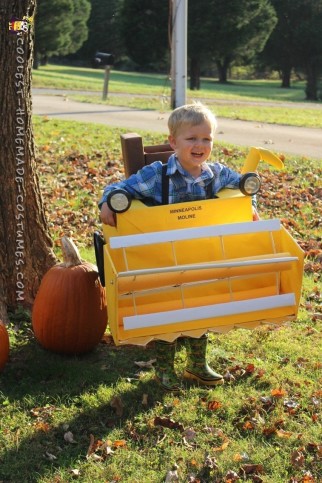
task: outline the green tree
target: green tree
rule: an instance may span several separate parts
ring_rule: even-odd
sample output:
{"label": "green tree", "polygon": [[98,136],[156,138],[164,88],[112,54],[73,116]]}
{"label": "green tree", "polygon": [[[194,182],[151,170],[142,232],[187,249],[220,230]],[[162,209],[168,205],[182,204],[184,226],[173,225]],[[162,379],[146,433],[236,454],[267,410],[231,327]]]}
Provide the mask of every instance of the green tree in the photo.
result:
{"label": "green tree", "polygon": [[282,81],[281,87],[286,88],[290,88],[292,70],[297,62],[296,41],[297,32],[302,19],[300,13],[303,0],[271,0],[277,13],[278,21],[262,52],[259,56],[260,63],[273,69],[279,71]]}
{"label": "green tree", "polygon": [[90,14],[90,4],[89,0],[53,0],[49,2],[45,0],[39,0],[36,16],[35,29],[36,30],[35,37],[35,50],[37,56],[43,58],[50,57],[54,55],[66,55],[74,52],[78,50],[86,39],[88,34],[87,22]]}
{"label": "green tree", "polygon": [[269,0],[232,0],[228,2],[225,0],[213,0],[211,3],[210,27],[208,39],[209,43],[209,50],[217,66],[219,78],[219,82],[223,83],[227,82],[227,76],[228,70],[232,64],[245,64],[254,58],[255,54],[259,52],[264,48],[265,44],[277,21],[275,11]]}
{"label": "green tree", "polygon": [[101,51],[114,54],[117,59],[122,56],[124,52],[123,39],[122,39],[120,23],[121,21],[121,8],[124,0],[109,0],[107,3],[106,0],[91,0],[91,12],[88,24],[89,33],[88,38],[81,48],[77,53],[77,56],[85,58],[89,60],[93,59],[96,51]]}
{"label": "green tree", "polygon": [[188,53],[190,61],[191,88],[199,88],[199,78],[200,68],[202,64],[214,62],[218,69],[219,82],[226,83],[229,69],[233,65],[246,63],[253,59],[256,54],[262,50],[277,21],[274,9],[268,0],[220,0],[200,0],[197,2],[190,2],[188,10]]}
{"label": "green tree", "polygon": [[188,5],[188,60],[189,64],[190,86],[191,90],[200,88],[200,78],[202,66],[207,64],[211,60],[210,53],[210,47],[208,38],[207,29],[211,29],[209,18],[209,0],[200,0],[197,2],[189,2]]}
{"label": "green tree", "polygon": [[307,100],[318,100],[319,96],[318,87],[319,78],[322,73],[322,0],[303,0],[299,14],[301,21],[297,30],[296,41],[296,52],[297,56],[295,66],[302,68],[306,75],[306,87],[305,91]]}
{"label": "green tree", "polygon": [[301,70],[305,73],[307,81],[306,90],[306,97],[310,100],[318,100],[318,83],[322,70],[322,0],[271,0],[276,10],[278,18],[278,22],[258,60],[266,65],[280,72],[282,82],[281,86],[287,88],[291,86],[291,75],[293,68],[297,68]]}
{"label": "green tree", "polygon": [[168,2],[157,0],[124,0],[122,11],[122,34],[127,52],[130,58],[140,66],[145,67],[155,64],[160,65],[165,58],[166,54],[169,50],[168,33],[169,11]]}
{"label": "green tree", "polygon": [[88,21],[90,16],[91,8],[91,0],[73,0],[73,18],[72,20],[73,24],[73,28],[72,32],[70,36],[70,42],[69,53],[73,53],[79,50],[88,37]]}

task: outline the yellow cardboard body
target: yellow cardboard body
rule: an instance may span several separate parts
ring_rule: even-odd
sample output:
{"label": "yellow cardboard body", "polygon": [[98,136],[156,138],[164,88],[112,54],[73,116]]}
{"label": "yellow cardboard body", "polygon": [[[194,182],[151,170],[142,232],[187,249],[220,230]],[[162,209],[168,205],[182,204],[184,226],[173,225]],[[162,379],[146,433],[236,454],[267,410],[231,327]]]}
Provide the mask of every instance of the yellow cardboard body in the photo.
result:
{"label": "yellow cardboard body", "polygon": [[[182,335],[198,337],[209,331],[224,332],[234,327],[254,327],[265,322],[276,323],[296,317],[301,291],[304,253],[288,232],[282,227],[278,231],[229,236],[197,239],[175,242],[175,247],[170,242],[122,249],[112,249],[109,244],[110,237],[195,227],[238,223],[252,220],[251,198],[244,196],[237,190],[223,190],[219,199],[215,199],[162,206],[148,207],[138,200],[133,201],[130,210],[117,216],[117,229],[104,225],[104,235],[106,242],[104,250],[105,275],[109,323],[110,329],[116,344],[132,344],[145,345],[152,339],[173,340]],[[123,317],[181,309],[207,306],[270,296],[278,294],[293,293],[296,301],[295,305],[224,316],[166,325],[125,330],[123,323]],[[261,267],[257,266],[174,272],[134,277],[119,277],[120,273],[129,270],[211,262],[219,260],[274,258],[277,253],[279,257],[285,254],[298,258],[296,262],[279,264],[273,263]]]}

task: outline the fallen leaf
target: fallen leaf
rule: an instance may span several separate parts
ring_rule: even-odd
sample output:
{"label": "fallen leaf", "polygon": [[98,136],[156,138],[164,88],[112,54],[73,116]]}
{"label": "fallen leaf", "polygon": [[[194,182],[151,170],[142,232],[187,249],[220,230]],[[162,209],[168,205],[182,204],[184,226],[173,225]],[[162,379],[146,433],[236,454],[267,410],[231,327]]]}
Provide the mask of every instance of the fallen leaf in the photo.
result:
{"label": "fallen leaf", "polygon": [[116,346],[115,345],[113,338],[110,334],[105,333],[102,337],[100,342],[103,344],[110,345]]}
{"label": "fallen leaf", "polygon": [[233,456],[233,460],[238,462],[242,461],[243,462],[249,461],[249,457],[247,453],[241,453],[243,454],[238,453]]}
{"label": "fallen leaf", "polygon": [[115,411],[117,416],[120,417],[123,415],[123,410],[124,408],[123,403],[120,397],[118,396],[114,396],[111,401],[110,404],[110,405]]}
{"label": "fallen leaf", "polygon": [[316,483],[316,481],[312,474],[310,474],[312,473],[308,471],[306,472],[305,473],[302,478],[301,483]]}
{"label": "fallen leaf", "polygon": [[94,445],[95,439],[93,434],[90,434],[90,442],[89,447],[87,451],[86,458],[88,458],[94,451]]}
{"label": "fallen leaf", "polygon": [[228,382],[234,382],[236,378],[235,377],[231,372],[227,370],[223,376],[224,380]]}
{"label": "fallen leaf", "polygon": [[178,469],[178,465],[174,464],[176,465],[173,465],[172,469],[168,471],[166,476],[165,483],[169,483],[179,481]]}
{"label": "fallen leaf", "polygon": [[311,418],[314,423],[316,423],[318,421],[319,417],[317,413],[313,413]]}
{"label": "fallen leaf", "polygon": [[246,464],[242,466],[241,469],[244,473],[245,474],[249,475],[250,474],[257,474],[255,473],[263,474],[264,470],[263,466],[260,464]]}
{"label": "fallen leaf", "polygon": [[223,451],[228,447],[229,443],[229,442],[227,439],[221,446],[213,448],[213,451],[219,452],[217,451]]}
{"label": "fallen leaf", "polygon": [[75,478],[79,477],[81,474],[80,470],[78,469],[71,469],[70,471],[71,475]]}
{"label": "fallen leaf", "polygon": [[286,391],[280,388],[276,389],[272,389],[271,391],[271,395],[276,398],[285,396],[287,394]]}
{"label": "fallen leaf", "polygon": [[252,374],[255,370],[255,365],[253,364],[247,364],[245,368],[246,373],[248,374]]}
{"label": "fallen leaf", "polygon": [[158,436],[158,438],[156,442],[157,446],[158,445],[164,441],[167,437],[167,435],[165,434],[161,435],[163,436]]}
{"label": "fallen leaf", "polygon": [[263,369],[258,369],[257,372],[256,377],[255,375],[256,379],[258,379],[262,378],[265,374],[266,371]]}
{"label": "fallen leaf", "polygon": [[192,474],[187,476],[187,483],[201,483],[201,480],[194,475]]}
{"label": "fallen leaf", "polygon": [[51,427],[48,423],[41,421],[35,423],[35,429],[40,430],[38,431],[49,432],[51,428]]}
{"label": "fallen leaf", "polygon": [[263,404],[264,409],[267,411],[275,407],[275,402],[273,398],[274,397],[268,396],[263,396],[259,398],[261,399],[260,400]]}
{"label": "fallen leaf", "polygon": [[215,457],[210,457],[210,455],[206,455],[206,457],[204,463],[204,467],[211,469],[218,469],[218,466],[217,461]]}
{"label": "fallen leaf", "polygon": [[115,440],[113,443],[113,447],[117,448],[118,447],[125,447],[126,445],[126,440]]}
{"label": "fallen leaf", "polygon": [[288,432],[283,430],[284,429],[280,429],[276,430],[276,435],[281,438],[286,438],[286,439],[290,438],[293,434],[292,432]]}
{"label": "fallen leaf", "polygon": [[275,434],[276,432],[276,428],[274,427],[264,427],[262,432],[263,434],[263,435],[267,436],[271,436]]}
{"label": "fallen leaf", "polygon": [[233,483],[239,480],[239,477],[237,473],[231,470],[230,470],[226,473],[225,478],[225,483]]}
{"label": "fallen leaf", "polygon": [[48,459],[50,460],[48,461],[54,461],[58,458],[56,456],[48,452],[45,453],[45,454],[47,458]]}
{"label": "fallen leaf", "polygon": [[218,401],[215,400],[213,401],[208,402],[207,407],[208,410],[215,411],[219,409],[221,406],[222,408],[222,403],[221,403]]}
{"label": "fallen leaf", "polygon": [[196,447],[195,443],[189,443],[185,437],[183,437],[183,444],[189,449],[194,449],[195,445]]}
{"label": "fallen leaf", "polygon": [[303,453],[301,451],[297,450],[293,452],[291,456],[291,461],[292,465],[298,468],[303,466],[305,462],[305,458]]}
{"label": "fallen leaf", "polygon": [[142,405],[147,406],[148,404],[148,394],[143,394],[142,401]]}
{"label": "fallen leaf", "polygon": [[152,359],[148,361],[134,361],[134,362],[138,367],[143,368],[153,369],[155,367],[152,364],[156,362],[156,359]]}
{"label": "fallen leaf", "polygon": [[232,152],[228,150],[228,149],[224,147],[223,149],[222,147],[222,153],[227,156],[231,156],[232,154]]}
{"label": "fallen leaf", "polygon": [[253,430],[255,428],[254,424],[250,421],[249,420],[247,421],[243,424],[243,429],[249,430]]}
{"label": "fallen leaf", "polygon": [[110,446],[105,446],[104,450],[106,455],[110,455],[115,453],[114,452]]}
{"label": "fallen leaf", "polygon": [[74,443],[75,445],[76,441],[74,439],[73,433],[70,431],[69,431],[64,434],[64,440],[68,443],[72,444]]}
{"label": "fallen leaf", "polygon": [[103,457],[95,453],[92,453],[90,457],[92,459],[95,461],[103,461]]}
{"label": "fallen leaf", "polygon": [[182,424],[175,421],[169,418],[154,417],[154,425],[156,426],[160,426],[165,427],[171,429],[177,429],[182,432],[183,430],[184,432],[184,427]]}
{"label": "fallen leaf", "polygon": [[286,400],[284,400],[283,403],[284,407],[287,407],[289,409],[294,409],[298,408],[299,404],[297,401],[290,399]]}
{"label": "fallen leaf", "polygon": [[194,440],[196,436],[197,433],[192,429],[190,428],[188,429],[187,429],[183,431],[183,435],[186,439],[187,440]]}

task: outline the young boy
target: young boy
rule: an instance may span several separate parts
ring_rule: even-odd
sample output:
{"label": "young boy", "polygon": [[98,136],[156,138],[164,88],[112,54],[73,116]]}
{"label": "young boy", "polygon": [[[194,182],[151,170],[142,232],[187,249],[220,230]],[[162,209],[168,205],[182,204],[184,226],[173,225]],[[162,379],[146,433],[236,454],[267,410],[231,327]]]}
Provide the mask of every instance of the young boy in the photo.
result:
{"label": "young boy", "polygon": [[[169,180],[169,203],[175,203],[212,198],[223,188],[238,188],[241,175],[218,162],[210,163],[206,162],[210,155],[213,147],[213,138],[217,125],[216,118],[210,110],[200,103],[196,103],[176,108],[171,114],[168,121],[169,134],[168,140],[175,153],[169,157],[166,174]],[[135,174],[123,181],[106,186],[99,204],[101,221],[107,225],[115,226],[115,214],[109,208],[106,202],[107,195],[112,190],[119,188],[125,189],[133,198],[152,201],[156,204],[162,204],[162,161],[157,161],[149,165],[145,166]],[[184,339],[187,352],[187,363],[183,378],[194,380],[200,384],[212,386],[224,383],[223,376],[213,371],[206,362],[207,336],[205,335],[199,339],[189,338]],[[164,389],[174,391],[180,389],[180,382],[174,370],[174,360],[177,342],[169,343],[162,341],[156,341],[156,357],[157,361],[156,374],[157,379]],[[253,219],[257,219],[255,208]]]}

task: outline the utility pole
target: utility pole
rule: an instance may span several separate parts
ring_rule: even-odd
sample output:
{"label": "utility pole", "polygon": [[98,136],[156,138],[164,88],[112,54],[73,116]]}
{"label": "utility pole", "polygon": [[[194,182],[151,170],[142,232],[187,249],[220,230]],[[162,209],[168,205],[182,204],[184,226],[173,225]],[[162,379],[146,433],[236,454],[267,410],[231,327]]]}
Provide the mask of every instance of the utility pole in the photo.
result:
{"label": "utility pole", "polygon": [[187,63],[187,24],[188,0],[172,0],[172,34],[171,57],[171,105],[173,109],[186,104]]}

